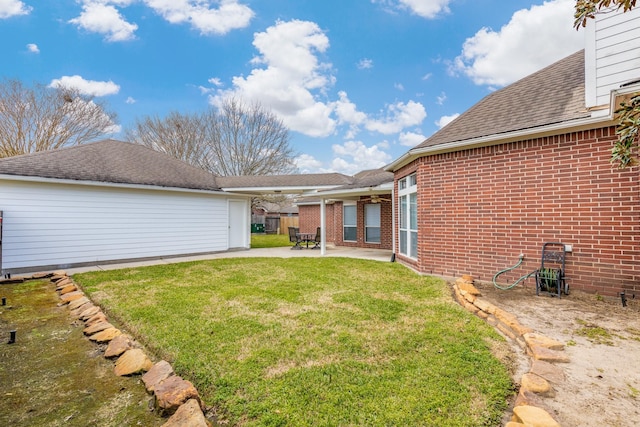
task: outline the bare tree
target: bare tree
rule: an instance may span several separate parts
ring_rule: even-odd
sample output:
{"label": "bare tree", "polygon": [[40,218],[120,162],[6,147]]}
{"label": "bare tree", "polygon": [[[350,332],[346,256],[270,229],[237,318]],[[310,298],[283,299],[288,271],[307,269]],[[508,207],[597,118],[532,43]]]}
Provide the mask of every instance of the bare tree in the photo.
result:
{"label": "bare tree", "polygon": [[65,146],[81,144],[101,137],[115,125],[116,114],[107,111],[104,104],[94,101],[93,97],[81,94],[77,89],[62,87],[53,88],[36,83],[31,89],[18,80],[5,80],[0,83],[0,157],[5,157],[59,148]]}
{"label": "bare tree", "polygon": [[126,138],[133,141],[169,155],[195,166],[207,169],[207,162],[206,126],[201,115],[187,115],[172,111],[168,116],[162,119],[158,117],[146,117],[137,120],[133,128],[126,130]]}
{"label": "bare tree", "polygon": [[137,120],[133,127],[126,132],[128,139],[173,156],[220,176],[287,174],[296,170],[293,161],[294,153],[289,144],[290,137],[288,130],[276,115],[257,104],[247,105],[234,98],[224,100],[218,109],[211,107],[204,112],[190,115],[173,112],[163,119],[147,117]]}

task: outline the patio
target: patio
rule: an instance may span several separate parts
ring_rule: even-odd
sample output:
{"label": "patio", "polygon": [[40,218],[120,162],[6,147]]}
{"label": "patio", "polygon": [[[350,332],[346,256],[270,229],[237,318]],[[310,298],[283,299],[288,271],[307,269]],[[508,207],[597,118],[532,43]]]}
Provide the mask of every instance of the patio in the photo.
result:
{"label": "patio", "polygon": [[362,248],[357,248],[328,245],[326,247],[326,254],[322,255],[320,251],[316,250],[291,250],[291,246],[275,248],[264,248],[234,251],[202,255],[166,258],[118,263],[99,264],[88,266],[66,269],[69,275],[91,271],[98,271],[115,270],[125,268],[192,261],[229,258],[267,257],[282,258],[305,257],[343,257],[361,259],[367,259],[385,262],[390,262],[392,255],[392,250],[385,250]]}

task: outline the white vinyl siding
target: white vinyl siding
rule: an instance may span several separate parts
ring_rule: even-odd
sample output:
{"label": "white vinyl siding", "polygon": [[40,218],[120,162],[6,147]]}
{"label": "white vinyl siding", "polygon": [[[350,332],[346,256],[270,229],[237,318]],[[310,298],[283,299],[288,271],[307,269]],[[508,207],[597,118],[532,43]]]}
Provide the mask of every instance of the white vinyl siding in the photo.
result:
{"label": "white vinyl siding", "polygon": [[3,270],[43,266],[60,266],[84,263],[221,251],[228,250],[229,229],[227,197],[204,193],[93,186],[11,181],[1,180],[0,185],[0,209],[3,213],[2,266]]}
{"label": "white vinyl siding", "polygon": [[594,20],[590,20],[587,26],[585,55],[586,101],[588,107],[608,105],[610,100],[610,91],[618,88],[623,84],[640,78],[638,71],[640,67],[640,17],[640,8],[635,8],[628,12],[606,13],[599,13]]}

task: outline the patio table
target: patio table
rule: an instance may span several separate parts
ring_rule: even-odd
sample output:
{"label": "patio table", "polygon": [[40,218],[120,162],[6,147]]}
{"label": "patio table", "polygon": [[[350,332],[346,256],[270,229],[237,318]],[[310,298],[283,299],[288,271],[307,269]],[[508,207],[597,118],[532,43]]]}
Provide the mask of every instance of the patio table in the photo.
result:
{"label": "patio table", "polygon": [[315,238],[315,233],[296,233],[297,237],[303,242],[306,242],[306,247],[308,250],[309,246],[309,242],[314,242]]}

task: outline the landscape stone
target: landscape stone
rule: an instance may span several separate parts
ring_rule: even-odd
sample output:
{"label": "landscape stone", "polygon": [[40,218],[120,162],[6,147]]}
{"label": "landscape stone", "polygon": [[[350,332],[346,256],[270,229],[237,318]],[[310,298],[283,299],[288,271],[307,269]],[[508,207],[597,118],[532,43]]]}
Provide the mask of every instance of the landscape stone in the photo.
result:
{"label": "landscape stone", "polygon": [[536,346],[543,347],[553,350],[564,350],[564,344],[556,340],[547,337],[543,335],[532,332],[524,335],[524,339],[530,347]]}
{"label": "landscape stone", "polygon": [[174,375],[157,384],[155,388],[156,404],[163,414],[173,414],[178,408],[181,405],[190,399],[195,399],[199,402],[200,400],[198,392],[191,382]]}
{"label": "landscape stone", "polygon": [[527,426],[521,423],[511,421],[506,424],[505,423],[505,427],[527,427]]}
{"label": "landscape stone", "polygon": [[74,291],[61,296],[60,299],[64,304],[66,304],[76,299],[83,297],[85,295],[80,291]]}
{"label": "landscape stone", "polygon": [[78,290],[78,288],[73,284],[67,284],[60,289],[60,295],[62,295]]}
{"label": "landscape stone", "polygon": [[88,337],[90,340],[95,341],[99,343],[108,342],[120,335],[122,335],[121,331],[115,328],[109,328]]}
{"label": "landscape stone", "polygon": [[473,284],[474,280],[472,275],[467,274],[463,274],[461,277],[462,280],[466,282],[471,283]]}
{"label": "landscape stone", "polygon": [[115,374],[119,376],[124,376],[131,375],[147,371],[153,364],[151,360],[147,356],[142,349],[130,349],[119,357],[115,364]]}
{"label": "landscape stone", "polygon": [[75,299],[70,302],[68,306],[70,310],[74,310],[90,302],[90,301],[87,297],[83,296],[79,298]]}
{"label": "landscape stone", "polygon": [[206,427],[210,425],[205,418],[198,402],[196,399],[190,399],[179,407],[175,413],[174,413],[162,427]]}
{"label": "landscape stone", "polygon": [[533,359],[540,360],[550,362],[565,363],[569,363],[570,361],[569,357],[563,352],[552,350],[548,348],[539,346],[529,346]]}
{"label": "landscape stone", "polygon": [[516,418],[515,422],[520,422],[525,425],[531,427],[560,427],[560,425],[553,419],[549,413],[542,409],[534,406],[522,405],[514,408],[514,414]]}
{"label": "landscape stone", "polygon": [[527,373],[522,376],[521,381],[521,387],[525,389],[534,393],[541,394],[545,394],[550,392],[551,388],[548,382],[543,378],[535,374],[531,373]]}
{"label": "landscape stone", "polygon": [[126,334],[122,334],[112,339],[109,343],[105,351],[104,357],[107,358],[119,357],[121,355],[125,352],[133,348],[133,342],[131,338]]}
{"label": "landscape stone", "polygon": [[85,321],[85,326],[90,326],[97,323],[105,321],[107,321],[107,318],[105,314],[101,311],[99,311],[99,312],[90,318]]}
{"label": "landscape stone", "polygon": [[82,332],[86,335],[91,335],[109,328],[115,327],[111,324],[107,322],[102,322],[86,327]]}
{"label": "landscape stone", "polygon": [[174,374],[172,366],[166,361],[162,360],[153,365],[142,377],[142,380],[148,392],[153,392],[155,388],[158,384]]}
{"label": "landscape stone", "polygon": [[42,272],[39,272],[32,274],[31,278],[38,280],[36,279],[40,279],[49,278],[53,276],[53,273]]}
{"label": "landscape stone", "polygon": [[82,313],[90,309],[95,306],[89,301],[88,303],[81,306],[70,311],[70,313],[73,317],[78,318],[79,318]]}
{"label": "landscape stone", "polygon": [[531,367],[530,372],[539,376],[543,378],[552,383],[559,384],[565,381],[565,375],[563,370],[558,366],[542,360],[537,360],[533,359]]}
{"label": "landscape stone", "polygon": [[459,286],[460,289],[477,296],[480,295],[480,291],[472,284],[461,280],[459,280],[455,283]]}
{"label": "landscape stone", "polygon": [[476,301],[474,301],[475,306],[479,308],[481,310],[489,314],[494,314],[496,309],[496,307],[492,304],[484,300],[480,299],[476,299]]}
{"label": "landscape stone", "polygon": [[52,272],[53,276],[67,276],[67,274],[65,270],[56,270]]}
{"label": "landscape stone", "polygon": [[78,317],[82,320],[87,320],[95,315],[101,311],[99,307],[98,307],[94,305],[93,306],[83,311]]}

